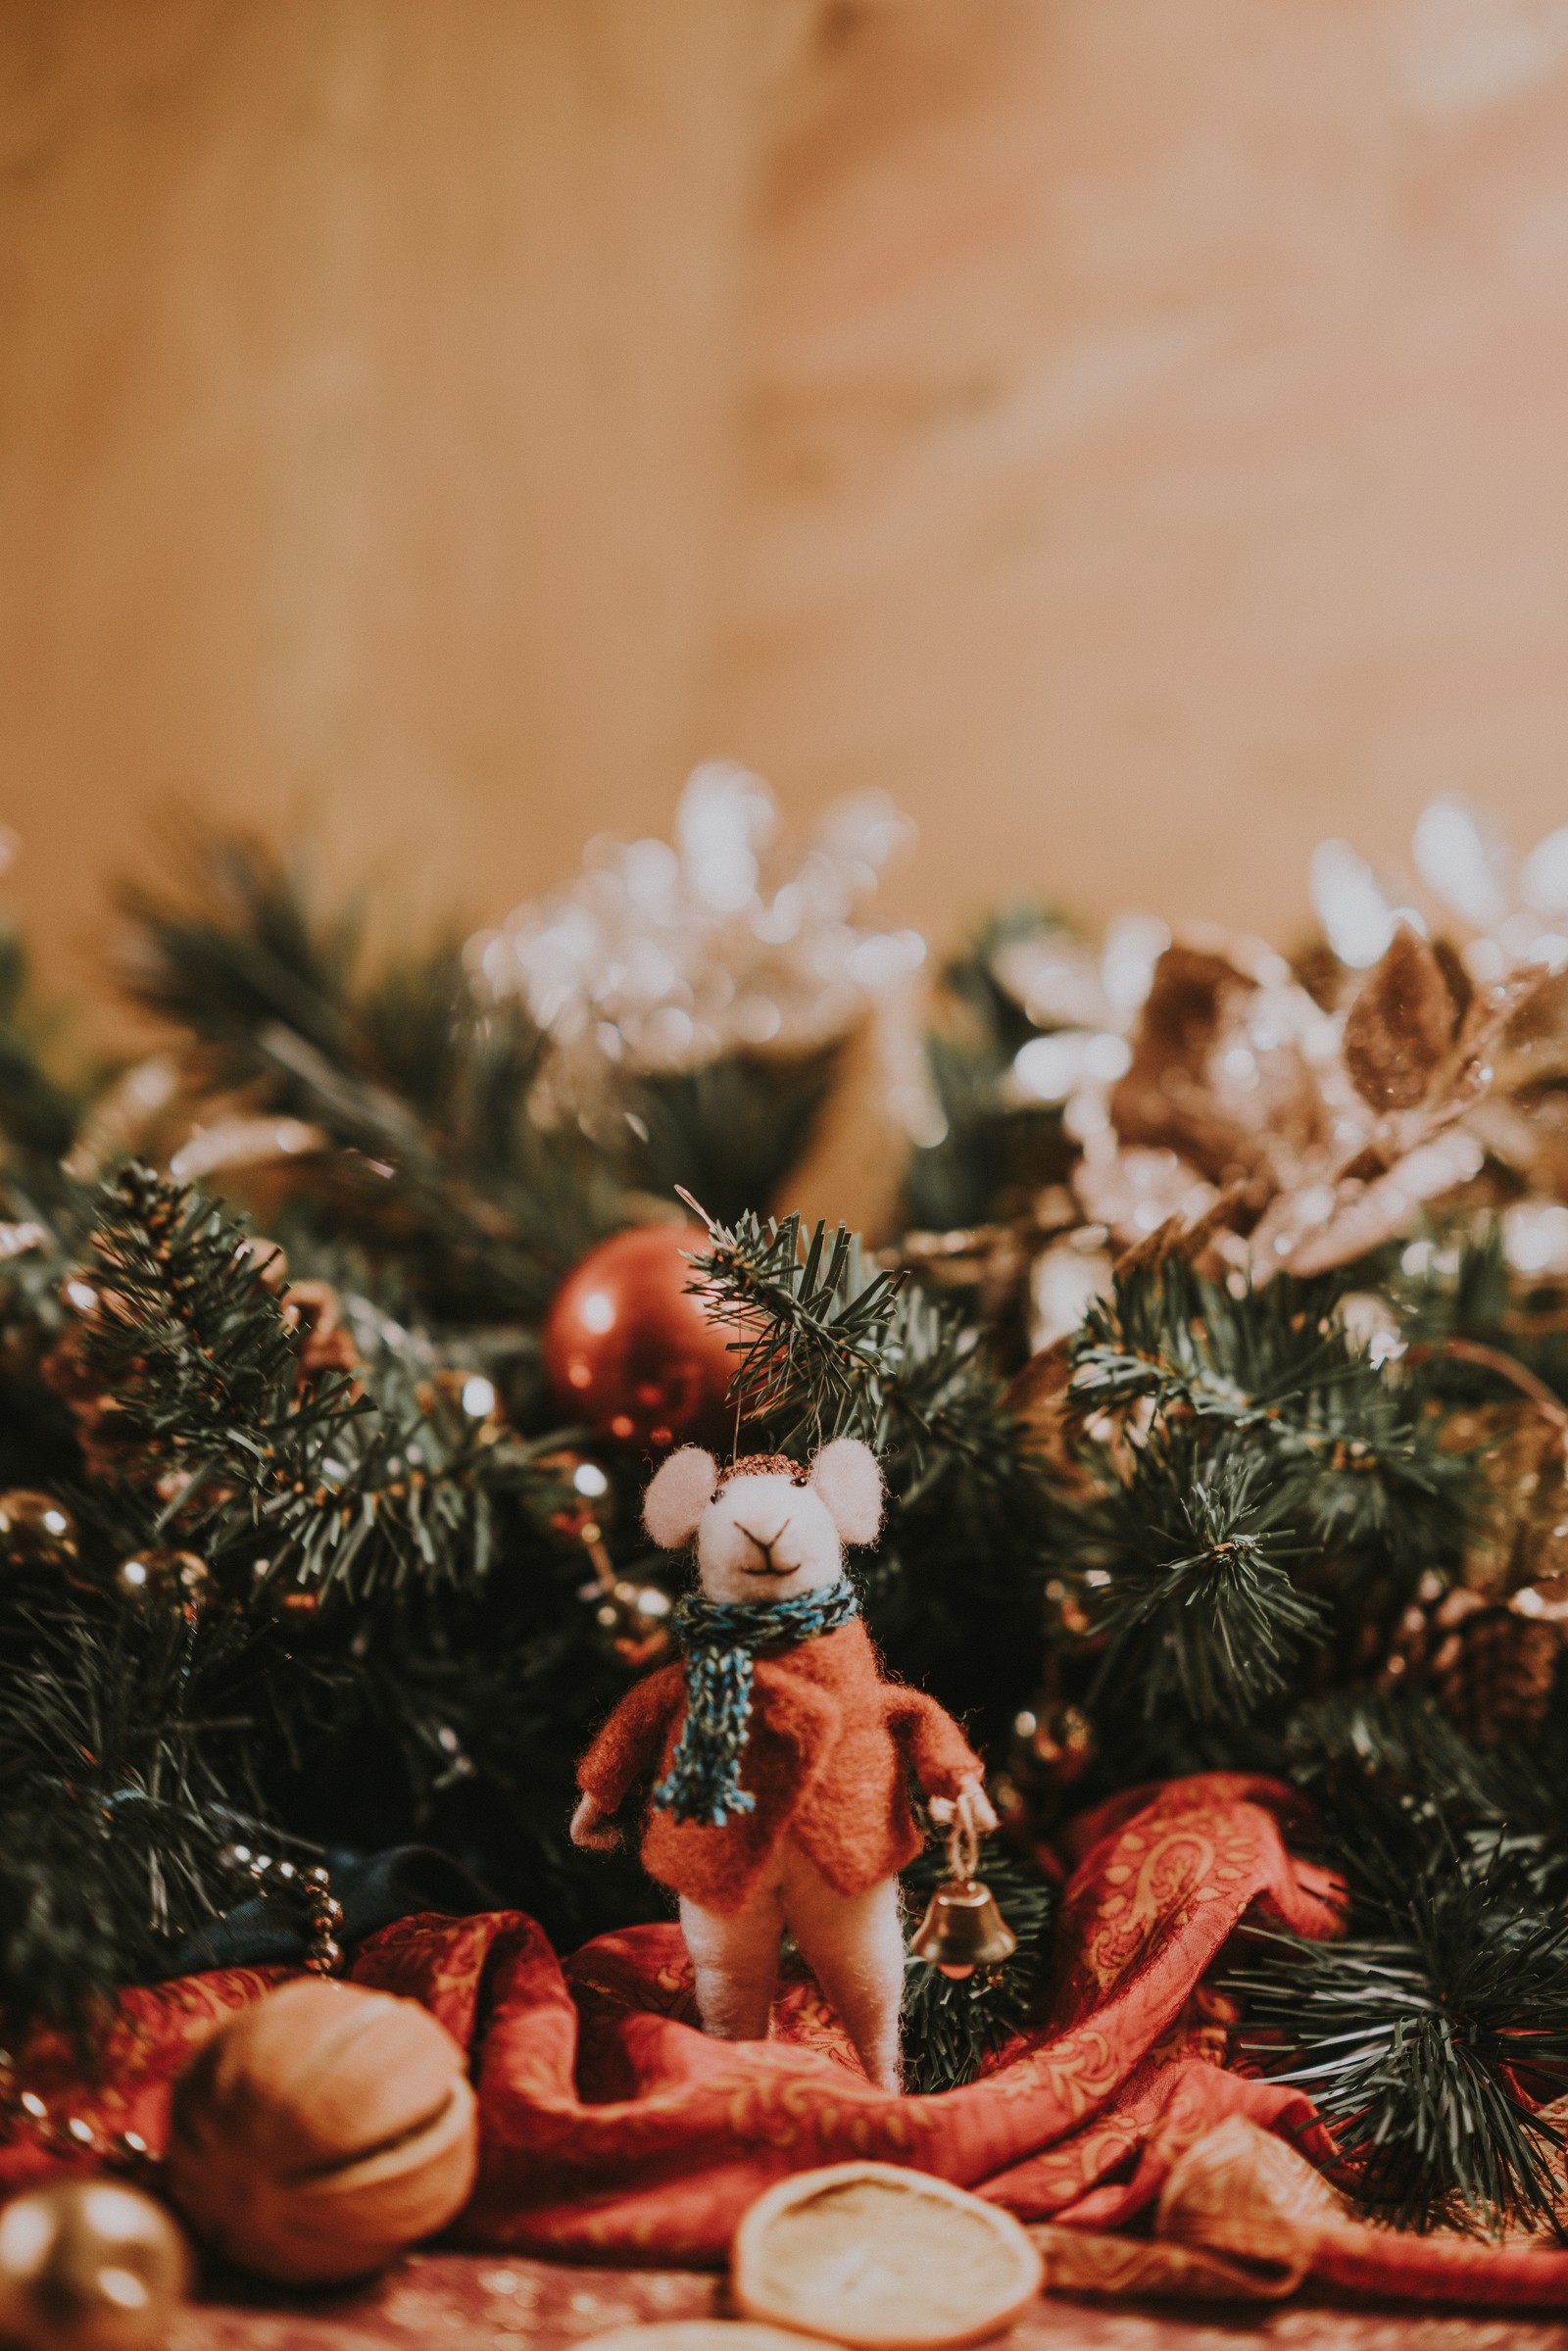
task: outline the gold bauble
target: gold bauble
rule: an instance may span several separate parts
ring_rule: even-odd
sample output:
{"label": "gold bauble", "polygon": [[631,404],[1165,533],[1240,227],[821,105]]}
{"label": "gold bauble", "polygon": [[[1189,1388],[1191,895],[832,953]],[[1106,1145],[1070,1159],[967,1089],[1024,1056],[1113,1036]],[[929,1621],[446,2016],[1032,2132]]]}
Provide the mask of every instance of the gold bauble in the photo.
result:
{"label": "gold bauble", "polygon": [[639,1668],[666,1656],[673,1644],[673,1604],[667,1592],[656,1586],[638,1586],[618,1579],[600,1594],[595,1618],[616,1654],[626,1663]]}
{"label": "gold bauble", "polygon": [[18,1566],[65,1569],[74,1563],[77,1554],[76,1530],[71,1514],[51,1494],[23,1488],[0,1492],[0,1546]]}
{"label": "gold bauble", "polygon": [[16,2198],[0,2214],[0,2337],[24,2351],[167,2351],[175,2315],[189,2288],[191,2265],[184,2237],[170,2214],[142,2192],[107,2180],[88,2180],[36,2188]]}
{"label": "gold bauble", "polygon": [[1026,1743],[1031,1765],[1054,1787],[1067,1788],[1080,1779],[1094,1758],[1093,1729],[1086,1714],[1075,1705],[1042,1700],[1039,1712],[1030,1714],[1027,1732],[1022,1716],[1015,1722],[1015,1737]]}
{"label": "gold bauble", "polygon": [[212,1595],[212,1573],[205,1559],[187,1550],[149,1549],[123,1560],[115,1573],[114,1584],[123,1597],[142,1607],[180,1607],[191,1613],[203,1606]]}

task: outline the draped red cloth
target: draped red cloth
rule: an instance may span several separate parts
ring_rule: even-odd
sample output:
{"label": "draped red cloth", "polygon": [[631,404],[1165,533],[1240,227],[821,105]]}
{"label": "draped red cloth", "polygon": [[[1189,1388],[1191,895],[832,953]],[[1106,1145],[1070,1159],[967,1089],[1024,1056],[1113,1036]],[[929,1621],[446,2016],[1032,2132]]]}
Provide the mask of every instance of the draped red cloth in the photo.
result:
{"label": "draped red cloth", "polygon": [[[421,2000],[470,2052],[483,2133],[478,2185],[456,2233],[475,2247],[588,2259],[716,2265],[748,2204],[779,2175],[858,2156],[908,2165],[973,2187],[1028,2221],[1102,2232],[1122,2229],[1154,2202],[1177,2162],[1217,2125],[1237,2116],[1328,2162],[1333,2146],[1301,2092],[1224,2069],[1224,2013],[1201,1981],[1245,1911],[1317,1937],[1341,1931],[1341,1890],[1332,1876],[1288,1849],[1299,1802],[1276,1782],[1213,1773],[1124,1795],[1075,1824],[1059,1922],[1054,2006],[1048,2024],[1014,2039],[977,2082],[940,2095],[894,2098],[866,2084],[835,2021],[804,1977],[783,1986],[768,2043],[721,2044],[696,2029],[689,1966],[675,1926],[645,1926],[599,1938],[563,1965],[533,1922],[517,1914],[410,1918],[373,1935],[355,1956],[353,1981]],[[78,2082],[68,2043],[37,2034],[18,2059],[18,2077],[58,2114],[78,2113],[109,2131],[135,2130],[157,2154],[164,2141],[171,2081],[222,2015],[259,1997],[284,1971],[219,1971],[122,1994],[96,2087]],[[1352,2256],[1326,2247],[1318,2270],[1351,2276],[1359,2288],[1568,2306],[1568,2256],[1534,2244],[1465,2245],[1360,2230]],[[65,2167],[22,2133],[0,2152],[0,2193]]]}

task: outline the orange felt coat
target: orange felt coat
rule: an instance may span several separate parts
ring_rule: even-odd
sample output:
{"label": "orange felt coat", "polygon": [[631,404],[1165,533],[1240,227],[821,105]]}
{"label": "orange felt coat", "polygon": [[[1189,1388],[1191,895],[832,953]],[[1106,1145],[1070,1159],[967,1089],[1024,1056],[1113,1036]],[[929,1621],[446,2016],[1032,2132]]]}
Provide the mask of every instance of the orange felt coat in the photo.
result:
{"label": "orange felt coat", "polygon": [[[649,1874],[704,1907],[732,1912],[744,1903],[787,1832],[836,1889],[855,1894],[906,1866],[922,1848],[906,1787],[910,1772],[926,1795],[952,1797],[983,1768],[955,1722],[936,1701],[918,1690],[883,1681],[864,1623],[858,1617],[838,1630],[755,1660],[752,1706],[740,1774],[742,1786],[756,1797],[756,1808],[721,1825],[682,1821],[650,1803],[641,1850]],[[675,1662],[648,1676],[625,1694],[578,1766],[578,1786],[608,1812],[617,1811],[637,1778],[656,1763],[656,1782],[669,1769],[685,1714],[684,1667]]]}

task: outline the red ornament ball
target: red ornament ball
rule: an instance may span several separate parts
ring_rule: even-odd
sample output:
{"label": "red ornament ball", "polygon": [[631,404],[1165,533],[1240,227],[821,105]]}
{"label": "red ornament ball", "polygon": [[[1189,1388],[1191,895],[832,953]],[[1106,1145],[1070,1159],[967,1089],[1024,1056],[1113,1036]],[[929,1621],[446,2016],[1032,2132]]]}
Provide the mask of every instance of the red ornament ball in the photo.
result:
{"label": "red ornament ball", "polygon": [[550,1306],[541,1338],[546,1374],[561,1407],[610,1439],[662,1450],[677,1443],[722,1433],[724,1400],[738,1358],[728,1350],[733,1332],[712,1320],[686,1287],[692,1278],[691,1259],[707,1246],[707,1234],[698,1226],[658,1225],[624,1230],[594,1248],[565,1280]]}

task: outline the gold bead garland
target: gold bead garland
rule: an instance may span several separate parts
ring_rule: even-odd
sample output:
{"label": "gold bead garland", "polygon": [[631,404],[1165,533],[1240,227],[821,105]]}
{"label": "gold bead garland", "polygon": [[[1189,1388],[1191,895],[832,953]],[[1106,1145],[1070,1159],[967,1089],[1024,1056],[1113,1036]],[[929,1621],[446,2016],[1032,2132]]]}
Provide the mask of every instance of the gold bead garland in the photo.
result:
{"label": "gold bead garland", "polygon": [[617,1577],[606,1541],[606,1523],[612,1505],[609,1479],[597,1464],[574,1452],[562,1452],[541,1463],[558,1471],[569,1494],[564,1505],[551,1513],[551,1526],[560,1536],[580,1544],[593,1570],[593,1579],[579,1589],[579,1597],[594,1604],[595,1621],[621,1661],[638,1669],[666,1657],[673,1645],[673,1602],[668,1592],[655,1584],[640,1585]]}
{"label": "gold bead garland", "polygon": [[0,2117],[17,2131],[25,2133],[44,2153],[78,2158],[88,2154],[109,2168],[131,2173],[152,2160],[147,2142],[136,2131],[108,2131],[83,2116],[68,2113],[61,2118],[39,2093],[21,2084],[12,2052],[0,2046]]}
{"label": "gold bead garland", "polygon": [[259,1852],[240,1842],[225,1847],[220,1858],[231,1868],[246,1875],[261,1891],[296,1892],[303,1896],[309,1913],[310,1931],[304,1966],[311,1974],[333,1975],[345,1956],[338,1938],[345,1919],[341,1904],[332,1893],[329,1873],[322,1865],[300,1867],[286,1859]]}
{"label": "gold bead garland", "polygon": [[[42,2151],[59,2156],[88,2156],[117,2171],[133,2172],[152,2161],[147,2143],[135,2131],[109,2131],[80,2114],[58,2114],[38,2092],[22,2084],[12,2052],[0,2045],[0,2121],[26,2134]],[[329,1873],[320,1865],[303,1867],[238,1843],[225,1847],[219,1859],[250,1880],[261,1890],[297,1892],[305,1897],[311,1930],[303,1965],[309,1973],[330,1977],[342,1963],[344,1954],[338,1937],[345,1920],[342,1905],[332,1893]]]}

